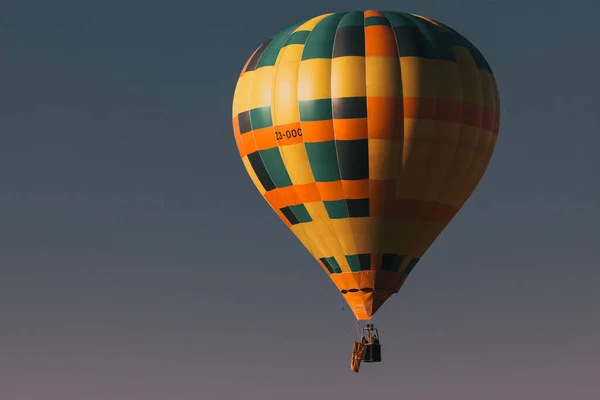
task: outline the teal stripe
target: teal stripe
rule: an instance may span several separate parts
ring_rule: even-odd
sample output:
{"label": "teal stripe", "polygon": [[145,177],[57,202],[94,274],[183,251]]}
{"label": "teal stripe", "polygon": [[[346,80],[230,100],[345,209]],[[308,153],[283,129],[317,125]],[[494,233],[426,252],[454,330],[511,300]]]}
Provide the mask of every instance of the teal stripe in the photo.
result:
{"label": "teal stripe", "polygon": [[258,150],[266,170],[274,184],[278,188],[287,187],[292,185],[292,183],[282,159],[279,148],[277,147],[267,150]]}
{"label": "teal stripe", "polygon": [[364,21],[364,25],[365,27],[370,26],[391,26],[390,23],[386,17],[378,16],[375,16],[371,17],[367,17]]}
{"label": "teal stripe", "polygon": [[330,141],[326,142],[316,142],[318,143],[305,142],[305,146],[310,166],[316,182],[330,182],[337,181],[341,179],[337,158],[337,153],[336,146],[334,141]]}
{"label": "teal stripe", "polygon": [[290,209],[296,217],[299,223],[311,222],[313,220],[312,219],[308,211],[304,205],[305,204],[301,204],[297,205],[289,206]]}
{"label": "teal stripe", "polygon": [[250,110],[250,118],[253,130],[256,130],[273,126],[272,119],[271,106],[265,106],[263,107],[257,108]]}
{"label": "teal stripe", "polygon": [[456,46],[461,46],[466,48],[469,52],[474,61],[478,68],[482,68],[487,70],[491,73],[491,69],[489,65],[483,56],[475,46],[467,39],[459,33],[451,28],[444,25],[449,31],[444,33],[447,39],[451,45]]}
{"label": "teal stripe", "polygon": [[263,53],[257,65],[256,69],[267,66],[274,66],[280,52],[286,41],[293,31],[299,27],[303,22],[300,22],[282,30],[274,35],[271,42],[267,47]]}
{"label": "teal stripe", "polygon": [[411,15],[405,13],[386,11],[382,11],[386,18],[389,22],[392,27],[412,27],[415,25],[407,17]]}
{"label": "teal stripe", "polygon": [[404,274],[407,275],[409,275],[420,259],[415,257],[412,259],[404,270]]}
{"label": "teal stripe", "polygon": [[364,12],[352,11],[353,12],[346,13],[340,21],[337,27],[337,29],[348,26],[354,26],[363,27],[365,22],[364,16]]}
{"label": "teal stripe", "polygon": [[340,268],[339,264],[335,258],[336,257],[328,257],[324,259],[326,259],[331,267],[333,269],[334,273],[342,273],[341,266]]}
{"label": "teal stripe", "polygon": [[457,61],[450,44],[445,35],[433,24],[420,18],[411,15],[406,17],[411,20],[421,33],[427,40],[435,52],[435,57],[439,59]]}
{"label": "teal stripe", "polygon": [[325,207],[327,211],[328,215],[330,219],[339,219],[348,218],[349,216],[348,208],[345,200],[336,200],[334,201],[323,201]]}
{"label": "teal stripe", "polygon": [[331,120],[333,116],[332,113],[332,103],[331,99],[318,99],[316,100],[305,100],[299,101],[299,106],[300,120],[303,122],[318,121],[327,120]]}
{"label": "teal stripe", "polygon": [[306,31],[302,30],[304,31],[298,31],[289,36],[289,37],[286,42],[284,47],[289,45],[300,44],[305,44],[306,41],[310,33],[310,31]]}
{"label": "teal stripe", "polygon": [[402,263],[404,259],[404,256],[399,254],[384,254],[382,258],[382,262],[381,269],[389,271],[396,272],[399,270]]}
{"label": "teal stripe", "polygon": [[351,271],[353,272],[357,272],[361,271],[361,268],[359,259],[358,255],[352,255],[348,256],[349,255],[345,256],[348,262]]}
{"label": "teal stripe", "polygon": [[316,25],[307,39],[302,56],[302,60],[321,58],[331,58],[332,56],[334,39],[336,30],[341,19],[347,13],[337,13],[326,17],[318,23]]}

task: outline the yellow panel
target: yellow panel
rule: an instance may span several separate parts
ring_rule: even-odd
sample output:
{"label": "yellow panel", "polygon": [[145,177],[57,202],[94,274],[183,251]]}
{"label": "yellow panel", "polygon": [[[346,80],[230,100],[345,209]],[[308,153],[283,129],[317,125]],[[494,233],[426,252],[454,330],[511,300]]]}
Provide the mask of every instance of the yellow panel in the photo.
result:
{"label": "yellow panel", "polygon": [[455,200],[458,189],[462,184],[470,167],[482,131],[480,128],[468,125],[463,125],[450,123],[438,122],[439,126],[448,125],[459,125],[460,134],[452,164],[448,170],[445,181],[443,190],[437,195],[437,201],[443,204],[453,205],[458,208],[461,204],[456,204]]}
{"label": "yellow panel", "polygon": [[328,247],[323,237],[321,237],[321,231],[319,225],[319,221],[314,221],[303,224],[308,244],[306,247],[311,250],[311,254],[317,259],[332,256],[331,251]]}
{"label": "yellow panel", "polygon": [[311,244],[308,239],[307,232],[304,225],[307,223],[292,225],[290,229],[296,236],[302,244],[311,254],[312,256],[313,252],[311,248]]}
{"label": "yellow panel", "polygon": [[410,229],[409,234],[411,238],[411,245],[410,250],[407,254],[413,257],[422,257],[426,251],[445,227],[447,225],[428,221],[414,220],[410,224]]}
{"label": "yellow panel", "polygon": [[490,133],[482,129],[481,137],[470,167],[469,173],[465,179],[464,187],[465,191],[462,195],[465,202],[478,184],[486,169],[489,162],[490,148],[493,145],[495,137]]}
{"label": "yellow panel", "polygon": [[336,219],[331,220],[337,234],[337,238],[340,242],[343,250],[346,255],[363,254],[378,253],[377,239],[379,239],[372,233],[377,226],[377,221],[371,217],[356,217],[352,218]]}
{"label": "yellow panel", "polygon": [[461,130],[461,124],[455,124],[441,123],[435,120],[435,125],[436,129],[434,133],[436,139],[430,139],[429,144],[429,152],[426,172],[423,177],[421,189],[416,199],[426,201],[436,201],[445,186],[447,174],[452,165],[458,144]]}
{"label": "yellow panel", "polygon": [[313,174],[309,162],[306,149],[303,143],[298,143],[298,144],[282,146],[279,147],[285,166],[293,184],[298,185],[310,183],[314,182]]}
{"label": "yellow panel", "polygon": [[368,96],[373,97],[402,97],[402,84],[399,59],[397,57],[381,56],[370,56],[365,58],[366,70],[366,84]]}
{"label": "yellow panel", "polygon": [[273,91],[274,99],[272,107],[274,125],[284,125],[300,121],[298,103],[298,77],[299,63],[301,58],[304,45],[291,45],[283,48],[280,53],[280,57],[277,64],[277,69]]}
{"label": "yellow panel", "polygon": [[333,226],[327,212],[323,202],[319,201],[320,202],[313,202],[304,204],[309,214],[313,220],[319,219],[323,222],[328,230],[335,236],[336,234]]}
{"label": "yellow panel", "polygon": [[317,221],[323,225],[319,225],[320,230],[326,233],[325,237],[323,238],[325,245],[327,245],[331,253],[336,259],[336,260],[341,267],[344,266],[348,272],[350,270],[339,240],[337,238],[337,233],[329,217],[323,202],[319,201],[320,202],[303,203],[314,222]]}
{"label": "yellow panel", "polygon": [[234,93],[234,97],[232,110],[233,116],[237,116],[240,113],[246,111],[250,109],[249,104],[250,97],[249,93],[253,72],[249,72],[241,76],[236,84],[236,88]]}
{"label": "yellow panel", "polygon": [[354,233],[354,242],[357,252],[356,254],[378,254],[380,251],[380,241],[381,233],[384,229],[384,225],[381,218],[371,217],[366,217],[362,218],[348,218],[352,230]]}
{"label": "yellow panel", "polygon": [[448,60],[428,60],[433,66],[433,73],[435,76],[435,84],[436,98],[452,100],[463,102],[462,84],[462,79],[458,63]]}
{"label": "yellow panel", "polygon": [[404,97],[436,98],[436,92],[435,87],[436,81],[433,69],[433,65],[427,59],[416,57],[400,57],[401,68],[402,88]]}
{"label": "yellow panel", "polygon": [[495,82],[495,78],[486,70],[482,69],[479,69],[479,73],[482,89],[482,104],[487,108],[494,110],[498,110],[497,105],[499,103],[497,93],[497,87]]}
{"label": "yellow panel", "polygon": [[347,260],[338,240],[321,219],[317,217],[312,222],[301,224],[305,227],[307,237],[311,247],[313,256],[318,259],[319,258],[334,256],[343,271],[350,271]]}
{"label": "yellow panel", "polygon": [[469,52],[466,48],[459,46],[454,46],[453,49],[458,61],[458,66],[461,78],[463,92],[462,96],[463,100],[462,101],[466,103],[483,105],[482,90],[482,82],[479,70]]}
{"label": "yellow panel", "polygon": [[344,255],[349,255],[358,254],[357,249],[355,243],[355,239],[353,235],[353,232],[349,223],[349,218],[344,219],[336,219],[332,220],[332,223],[335,227],[337,233],[336,237],[340,244]]}
{"label": "yellow panel", "polygon": [[461,206],[471,195],[484,172],[488,162],[487,157],[489,148],[493,135],[485,130],[481,130],[481,133],[467,172],[457,188],[453,198],[453,203]]}
{"label": "yellow panel", "polygon": [[331,98],[352,97],[357,97],[366,96],[365,75],[365,58],[358,56],[347,56],[343,57],[337,57],[332,59],[331,70]]}
{"label": "yellow panel", "polygon": [[410,247],[410,237],[408,227],[408,221],[404,219],[394,218],[382,218],[380,223],[382,228],[381,241],[379,250],[381,254],[407,254]]}
{"label": "yellow panel", "polygon": [[402,157],[403,139],[369,139],[368,143],[369,159],[369,175],[370,179],[383,180],[395,179],[397,177]]}
{"label": "yellow panel", "polygon": [[404,97],[438,98],[458,101],[462,101],[462,92],[461,88],[462,82],[458,65],[456,62],[448,60],[438,60],[415,57],[401,57],[402,88]]}
{"label": "yellow panel", "polygon": [[249,161],[247,156],[244,156],[242,159],[244,166],[246,169],[252,181],[256,187],[259,191],[262,196],[266,192],[265,188],[264,188],[253,169]]}
{"label": "yellow panel", "polygon": [[433,137],[435,130],[435,121],[431,120],[422,120],[405,118],[405,135],[401,170],[397,179],[397,187],[396,194],[397,198],[408,199],[414,199],[418,197],[428,165],[430,149],[430,142]]}
{"label": "yellow panel", "polygon": [[331,97],[331,59],[317,58],[319,59],[310,59],[301,61],[299,69],[298,84],[298,97],[300,101],[305,100],[325,99]]}
{"label": "yellow panel", "polygon": [[296,63],[294,64],[300,63],[304,47],[304,44],[292,44],[286,46],[280,51],[276,65],[278,66],[277,75],[281,73],[280,69],[282,64],[289,63]]}
{"label": "yellow panel", "polygon": [[303,24],[295,30],[295,32],[300,31],[312,31],[317,24],[322,20],[328,16],[333,14],[332,13],[328,13],[313,18]]}
{"label": "yellow panel", "polygon": [[252,83],[250,87],[250,109],[271,105],[271,94],[275,67],[271,66],[267,66],[258,69],[253,72],[253,76]]}
{"label": "yellow panel", "polygon": [[494,75],[488,73],[490,72],[487,71],[481,71],[481,75],[486,74],[490,75],[490,78],[493,89],[494,95],[494,105],[493,109],[500,113],[500,102],[499,93],[496,80]]}

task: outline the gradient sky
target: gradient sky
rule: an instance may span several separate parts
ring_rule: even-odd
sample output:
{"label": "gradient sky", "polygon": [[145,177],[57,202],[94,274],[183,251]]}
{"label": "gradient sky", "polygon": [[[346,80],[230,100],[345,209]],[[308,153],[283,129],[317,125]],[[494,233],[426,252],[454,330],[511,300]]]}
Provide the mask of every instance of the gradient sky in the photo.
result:
{"label": "gradient sky", "polygon": [[[598,92],[600,87],[599,2],[590,0],[461,0],[350,1],[336,0],[217,2],[187,1],[4,1],[0,15],[0,318],[0,399],[5,400],[263,400],[397,398],[416,400],[594,400],[600,394],[600,258],[598,254],[600,214],[600,126]],[[381,326],[384,363],[364,366],[358,375],[349,371],[350,351],[356,335],[353,319],[331,281],[255,190],[238,157],[230,121],[232,95],[239,72],[254,49],[274,32],[299,20],[330,11],[389,9],[426,15],[451,26],[470,39],[490,62],[499,84],[503,118],[496,152],[480,187],[418,265],[399,295],[388,301],[373,320]]]}

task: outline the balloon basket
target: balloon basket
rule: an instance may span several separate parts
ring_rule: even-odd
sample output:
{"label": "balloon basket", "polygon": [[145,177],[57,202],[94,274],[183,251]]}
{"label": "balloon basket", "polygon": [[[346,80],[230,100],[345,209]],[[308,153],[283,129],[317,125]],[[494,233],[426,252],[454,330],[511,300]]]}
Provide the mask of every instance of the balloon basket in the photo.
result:
{"label": "balloon basket", "polygon": [[362,328],[361,338],[359,342],[354,342],[351,365],[351,370],[358,373],[359,371],[361,362],[370,363],[381,362],[381,343],[380,345],[378,330],[371,324],[367,324],[366,328]]}

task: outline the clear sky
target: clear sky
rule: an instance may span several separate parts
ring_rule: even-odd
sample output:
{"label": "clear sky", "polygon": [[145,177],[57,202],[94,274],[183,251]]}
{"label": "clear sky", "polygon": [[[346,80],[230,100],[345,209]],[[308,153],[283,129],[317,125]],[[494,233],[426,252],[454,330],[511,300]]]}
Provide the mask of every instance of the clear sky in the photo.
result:
{"label": "clear sky", "polygon": [[[600,392],[600,258],[598,254],[600,215],[600,120],[599,116],[600,60],[597,0],[463,0],[348,1],[336,0],[216,2],[190,1],[4,1],[0,15],[0,394],[1,400],[263,400],[397,398],[416,400],[565,400],[594,400]],[[374,318],[381,327],[384,363],[363,366],[359,375],[349,372],[350,350],[356,335],[352,314],[341,309],[343,299],[313,259],[256,192],[239,159],[231,126],[231,101],[236,80],[248,56],[268,36],[287,25],[323,12],[384,8],[421,14],[448,24],[470,39],[482,52],[496,73],[502,104],[502,120],[497,150],[478,190],[417,266],[398,296],[389,300]]]}

